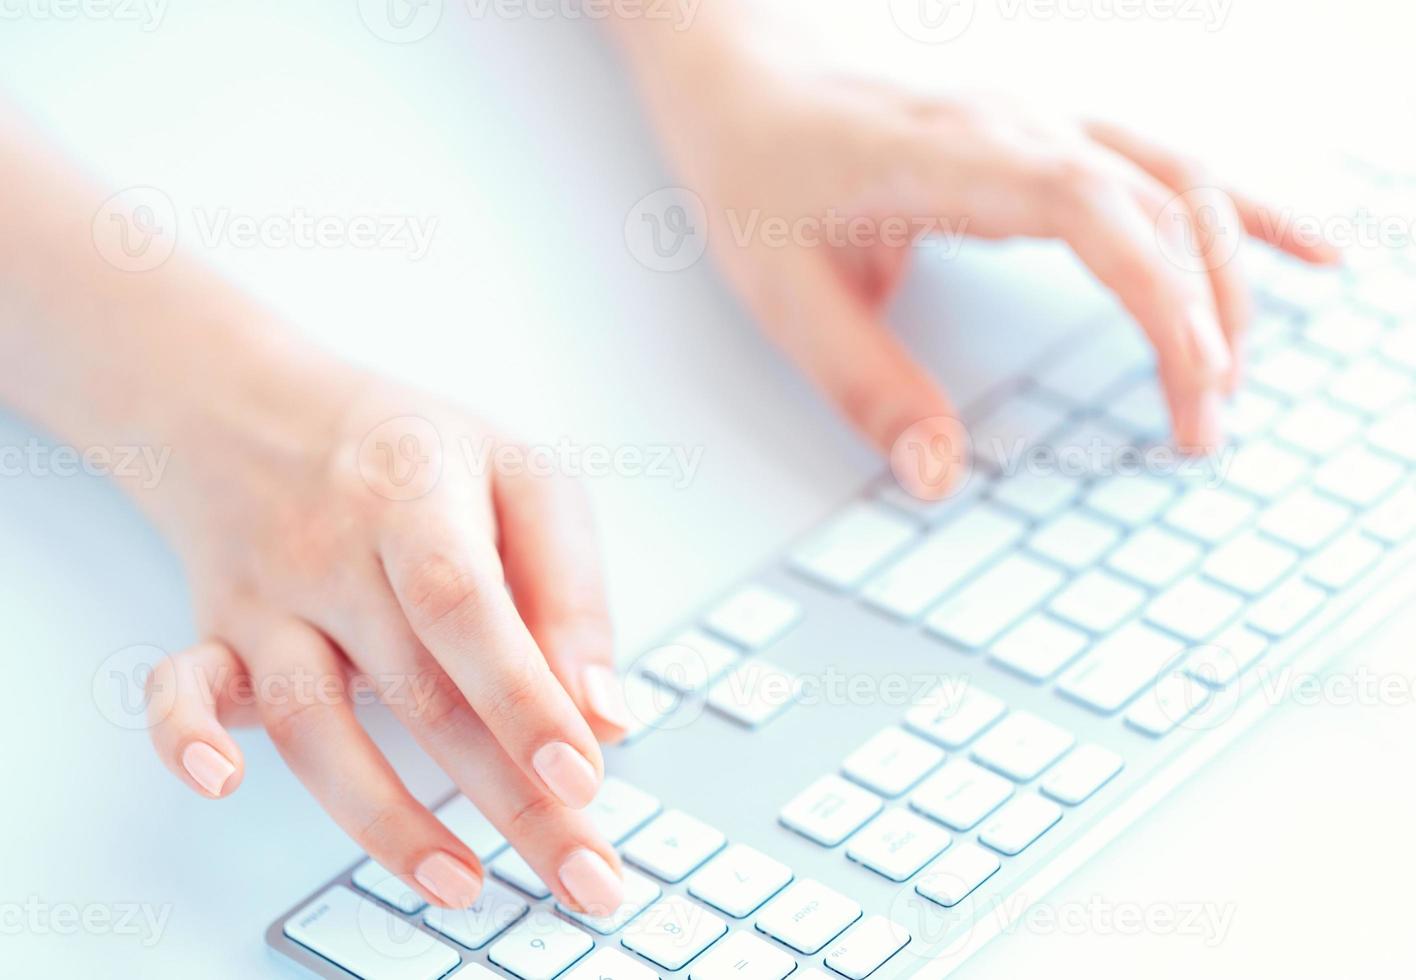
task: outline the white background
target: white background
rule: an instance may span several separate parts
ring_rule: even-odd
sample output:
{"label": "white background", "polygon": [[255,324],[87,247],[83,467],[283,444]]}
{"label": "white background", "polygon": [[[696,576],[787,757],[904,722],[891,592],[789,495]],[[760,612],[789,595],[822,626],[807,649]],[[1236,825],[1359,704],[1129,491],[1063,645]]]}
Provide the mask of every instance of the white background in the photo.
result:
{"label": "white background", "polygon": [[[430,37],[408,46],[385,43],[366,30],[354,2],[171,0],[156,25],[102,17],[58,18],[45,0],[0,0],[0,84],[111,186],[156,185],[179,205],[253,215],[391,213],[438,217],[436,245],[422,262],[378,251],[215,248],[207,257],[334,348],[467,402],[532,440],[568,437],[580,444],[701,447],[702,467],[686,489],[647,479],[594,481],[615,614],[626,653],[758,562],[873,472],[876,465],[756,336],[706,263],[678,276],[649,273],[625,253],[623,218],[641,195],[669,183],[621,70],[590,24],[522,18],[473,20],[454,2]],[[0,972],[15,976],[251,977],[275,971],[260,938],[271,917],[357,853],[305,795],[258,732],[242,735],[249,773],[238,795],[217,805],[197,799],[159,766],[142,734],[115,727],[94,706],[92,678],[109,653],[139,642],[176,649],[193,639],[180,567],[117,493],[95,478],[0,478],[0,631],[9,697],[0,734]],[[1409,938],[1416,716],[1410,705],[1354,705],[1281,705],[1259,728],[1052,896],[1052,907],[1077,908],[1102,895],[1111,906],[1163,911],[1207,904],[1229,918],[1224,935],[1023,928],[987,949],[961,975],[1398,976],[1416,969]],[[969,31],[947,45],[920,45],[898,32],[884,2],[831,4],[801,3],[801,30],[843,62],[921,86],[987,83],[1069,111],[1119,115],[1204,153],[1262,189],[1319,199],[1335,189],[1300,177],[1337,147],[1411,161],[1410,13],[1404,4],[1233,1],[1222,20],[1003,17],[982,4]],[[930,268],[912,281],[896,317],[911,341],[937,358],[963,305],[999,303],[999,323],[1043,309],[1095,306],[1099,299],[1070,267],[1042,257],[1060,292],[1041,291],[1028,257],[1007,252],[975,276]],[[137,903],[166,918],[159,937],[62,931],[16,907],[123,908]],[[1332,668],[1414,676],[1407,623]],[[385,740],[421,793],[443,786],[394,733]],[[24,442],[31,430],[0,416],[0,443]],[[968,371],[938,359],[942,374],[967,389]]]}

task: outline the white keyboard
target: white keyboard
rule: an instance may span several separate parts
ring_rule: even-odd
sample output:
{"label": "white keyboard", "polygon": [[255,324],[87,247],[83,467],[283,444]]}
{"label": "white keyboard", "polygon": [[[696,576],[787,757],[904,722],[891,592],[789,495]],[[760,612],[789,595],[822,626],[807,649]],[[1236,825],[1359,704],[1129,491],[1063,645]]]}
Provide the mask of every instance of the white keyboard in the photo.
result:
{"label": "white keyboard", "polygon": [[1385,584],[1400,582],[1416,515],[1416,277],[1406,257],[1367,270],[1311,271],[1272,257],[1261,274],[1261,309],[1251,340],[1250,380],[1230,411],[1233,452],[1212,465],[1159,465],[1167,426],[1145,349],[1126,323],[1089,331],[1046,358],[1029,377],[989,398],[972,418],[977,469],[963,492],[937,505],[916,501],[886,480],[840,510],[770,567],[632,666],[625,681],[641,730],[607,755],[611,776],[591,812],[630,866],[626,906],[608,918],[590,919],[555,906],[543,884],[462,797],[438,811],[491,869],[483,899],[466,913],[435,910],[373,863],[357,865],[274,921],[269,943],[319,976],[432,980],[442,977],[595,980],[763,980],[886,977],[951,967],[982,942],[1008,895],[1039,899],[1051,869],[1100,846],[1099,818],[1135,806],[1205,738],[1229,735],[1243,704],[1260,693],[1255,674],[1307,651]]}

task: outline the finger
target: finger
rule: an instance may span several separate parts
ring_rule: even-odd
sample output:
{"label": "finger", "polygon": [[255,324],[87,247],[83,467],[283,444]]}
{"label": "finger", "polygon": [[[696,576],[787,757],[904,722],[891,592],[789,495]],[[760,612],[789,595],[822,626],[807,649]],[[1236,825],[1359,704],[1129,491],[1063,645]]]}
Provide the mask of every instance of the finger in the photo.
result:
{"label": "finger", "polygon": [[509,842],[556,897],[569,908],[603,915],[618,908],[623,899],[622,867],[612,845],[597,832],[586,811],[569,809],[521,771],[473,710],[462,693],[414,635],[390,589],[382,599],[370,595],[347,628],[357,635],[382,674],[411,679],[398,697],[385,697],[390,708],[423,748]]}
{"label": "finger", "polygon": [[273,742],[293,772],[342,829],[378,863],[436,905],[451,908],[469,908],[480,894],[484,877],[478,858],[411,795],[355,716],[346,691],[347,678],[344,659],[316,629],[293,620],[247,627],[250,670],[257,690],[263,723]]}
{"label": "finger", "polygon": [[1130,170],[1129,181],[1140,204],[1155,223],[1156,235],[1174,234],[1182,251],[1167,250],[1167,258],[1190,271],[1207,273],[1220,326],[1229,345],[1230,368],[1223,375],[1222,387],[1231,393],[1238,386],[1243,354],[1243,339],[1253,316],[1253,304],[1243,266],[1243,249],[1237,248],[1244,229],[1230,196],[1213,186],[1199,170],[1185,170],[1177,163],[1147,171],[1140,162],[1121,157],[1116,162]]}
{"label": "finger", "polygon": [[818,250],[800,249],[779,256],[781,274],[750,292],[755,312],[770,338],[795,362],[862,437],[881,453],[892,457],[892,468],[907,490],[926,500],[944,497],[965,477],[965,466],[955,466],[926,478],[909,466],[894,466],[903,434],[930,444],[940,438],[953,447],[939,455],[963,461],[966,441],[955,408],[941,388],[919,364],[860,294],[847,287],[831,256]]}
{"label": "finger", "polygon": [[464,510],[449,506],[447,497],[426,497],[398,509],[382,536],[381,555],[387,577],[416,637],[444,669],[511,758],[529,776],[567,806],[579,809],[590,803],[599,787],[604,770],[598,742],[526,627],[506,589],[499,557],[485,532],[471,526]]}
{"label": "finger", "polygon": [[221,717],[234,714],[230,693],[238,678],[245,678],[245,669],[231,649],[219,641],[206,641],[159,662],[149,680],[150,739],[165,765],[196,792],[213,799],[232,794],[240,784],[244,770],[243,754],[222,723]]}
{"label": "finger", "polygon": [[[1341,253],[1334,245],[1321,240],[1311,240],[1298,233],[1293,222],[1281,220],[1279,209],[1259,203],[1249,197],[1226,189],[1226,195],[1231,201],[1248,235],[1259,239],[1305,261],[1317,264],[1333,264],[1341,261]],[[1092,138],[1129,158],[1167,185],[1181,192],[1200,185],[1205,180],[1193,180],[1197,168],[1172,151],[1126,129],[1109,123],[1095,122],[1084,127]]]}
{"label": "finger", "polygon": [[[1157,368],[1173,420],[1177,445],[1188,451],[1204,452],[1216,448],[1221,442],[1219,385],[1233,367],[1206,275],[1181,268],[1164,257],[1160,236],[1192,234],[1188,229],[1157,228],[1124,187],[1109,179],[1099,181],[1082,179],[1061,187],[1052,184],[1048,194],[1055,219],[1054,236],[1064,239],[1087,267],[1109,288],[1142,327],[1157,353]],[[1186,247],[1183,242],[1172,242],[1169,247],[1178,250]]]}
{"label": "finger", "polygon": [[602,741],[619,740],[630,727],[621,685],[613,669],[612,633],[601,569],[599,547],[586,495],[576,483],[559,475],[532,475],[523,469],[513,473],[498,472],[493,484],[503,566],[518,610],[553,671]]}

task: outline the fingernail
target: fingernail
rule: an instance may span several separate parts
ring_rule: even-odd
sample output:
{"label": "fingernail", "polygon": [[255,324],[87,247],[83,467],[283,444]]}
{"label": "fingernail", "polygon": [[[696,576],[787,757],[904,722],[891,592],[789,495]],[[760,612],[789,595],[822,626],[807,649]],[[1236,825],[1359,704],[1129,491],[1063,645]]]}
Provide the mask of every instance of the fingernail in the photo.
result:
{"label": "fingernail", "polygon": [[614,671],[602,665],[594,664],[585,668],[582,675],[582,684],[590,709],[602,719],[622,729],[630,728],[630,719],[621,683]]}
{"label": "fingernail", "polygon": [[581,809],[590,803],[598,790],[599,780],[594,768],[584,757],[565,742],[552,742],[541,747],[534,755],[532,760],[534,769],[549,789],[562,803],[573,809]]}
{"label": "fingernail", "polygon": [[559,870],[560,881],[573,900],[588,914],[597,917],[608,916],[618,909],[623,902],[623,882],[599,854],[589,849],[581,849],[574,852],[564,861]]}
{"label": "fingernail", "polygon": [[1181,450],[1192,455],[1206,455],[1219,449],[1224,443],[1222,398],[1216,390],[1206,390],[1194,396],[1184,410],[1177,429],[1177,441]]}
{"label": "fingernail", "polygon": [[472,907],[482,891],[482,879],[458,859],[439,851],[423,859],[414,870],[413,877],[425,890],[447,907],[460,909]]}
{"label": "fingernail", "polygon": [[1193,305],[1188,312],[1189,338],[1191,353],[1196,365],[1212,379],[1220,379],[1232,369],[1232,361],[1227,340],[1216,315],[1205,303]]}
{"label": "fingernail", "polygon": [[226,758],[217,750],[205,742],[193,742],[182,752],[181,761],[184,768],[194,781],[212,796],[219,796],[228,779],[235,771],[235,765]]}

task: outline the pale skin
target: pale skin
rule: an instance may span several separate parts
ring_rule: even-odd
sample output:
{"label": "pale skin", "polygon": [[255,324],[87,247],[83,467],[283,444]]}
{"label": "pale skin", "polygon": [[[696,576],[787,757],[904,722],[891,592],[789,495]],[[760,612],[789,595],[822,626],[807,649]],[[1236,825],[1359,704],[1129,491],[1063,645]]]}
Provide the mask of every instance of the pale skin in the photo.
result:
{"label": "pale skin", "polygon": [[[583,494],[567,481],[448,465],[412,494],[383,464],[390,446],[435,452],[426,425],[443,443],[499,437],[467,410],[338,362],[187,255],[140,274],[115,268],[95,252],[90,224],[106,194],[72,171],[15,114],[0,116],[0,175],[26,193],[0,195],[0,360],[0,399],[76,447],[133,444],[171,447],[171,465],[157,486],[124,485],[176,549],[187,569],[202,642],[165,660],[154,675],[152,743],[171,772],[203,797],[226,798],[240,787],[245,762],[229,728],[261,723],[295,774],[361,848],[437,906],[471,905],[486,876],[478,858],[411,795],[355,718],[351,702],[356,685],[404,678],[388,707],[566,905],[603,914],[621,902],[621,864],[583,812],[604,777],[600,744],[622,737],[629,719],[612,677],[612,641],[594,534]],[[789,218],[840,213],[935,218],[972,236],[1062,238],[1130,312],[1154,346],[1178,445],[1200,451],[1219,445],[1219,400],[1238,380],[1248,295],[1237,263],[1193,273],[1165,260],[1155,232],[1157,217],[1178,192],[1217,184],[1193,164],[1117,127],[1057,123],[981,97],[922,100],[877,84],[833,78],[775,59],[755,7],[718,4],[688,30],[638,21],[614,29],[681,182],[703,199],[719,266],[767,334],[882,453],[913,423],[956,415],[945,393],[888,330],[883,312],[909,267],[910,249],[891,245],[729,246],[720,226],[729,210],[763,209]],[[1221,193],[1208,200],[1257,236],[1259,204]],[[1330,248],[1274,241],[1305,261],[1334,262]]]}

